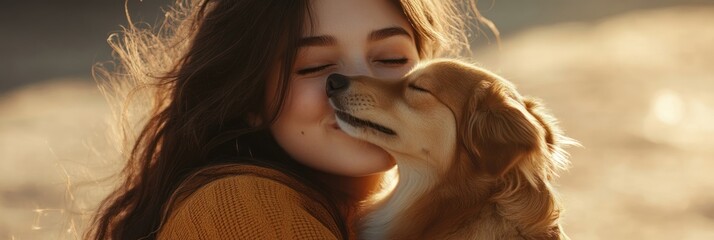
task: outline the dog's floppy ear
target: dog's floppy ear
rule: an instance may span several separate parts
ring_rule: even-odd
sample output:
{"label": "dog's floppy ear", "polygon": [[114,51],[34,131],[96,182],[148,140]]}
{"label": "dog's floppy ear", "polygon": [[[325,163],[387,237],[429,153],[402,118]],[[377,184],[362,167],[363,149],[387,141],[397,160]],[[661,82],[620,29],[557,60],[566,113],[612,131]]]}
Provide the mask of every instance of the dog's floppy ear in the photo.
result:
{"label": "dog's floppy ear", "polygon": [[477,165],[488,173],[497,176],[502,176],[523,157],[537,149],[543,130],[536,119],[531,115],[523,104],[518,94],[509,83],[497,79],[493,81],[481,81],[480,85],[476,88],[465,110],[463,132],[465,146],[475,159]]}

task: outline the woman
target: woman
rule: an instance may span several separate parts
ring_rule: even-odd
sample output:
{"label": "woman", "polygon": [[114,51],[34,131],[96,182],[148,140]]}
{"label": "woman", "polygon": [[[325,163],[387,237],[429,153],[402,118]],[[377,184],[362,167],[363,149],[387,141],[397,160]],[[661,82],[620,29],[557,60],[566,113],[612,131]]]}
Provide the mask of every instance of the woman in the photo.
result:
{"label": "woman", "polygon": [[[133,88],[130,96],[143,96],[137,92],[148,89],[154,101],[147,121],[132,146],[124,172],[125,180],[101,205],[93,226],[85,236],[94,239],[246,238],[250,239],[287,238],[345,239],[355,237],[352,224],[361,202],[378,189],[383,173],[394,166],[393,159],[382,149],[350,137],[337,128],[333,110],[328,104],[324,88],[326,76],[332,73],[399,78],[421,59],[458,53],[468,48],[462,15],[457,14],[457,6],[447,1],[415,0],[390,1],[384,0],[198,0],[187,3],[178,2],[157,34],[130,25],[119,40],[111,41],[120,61],[119,69],[104,74],[112,83]],[[125,126],[124,133],[130,132],[131,126]]]}

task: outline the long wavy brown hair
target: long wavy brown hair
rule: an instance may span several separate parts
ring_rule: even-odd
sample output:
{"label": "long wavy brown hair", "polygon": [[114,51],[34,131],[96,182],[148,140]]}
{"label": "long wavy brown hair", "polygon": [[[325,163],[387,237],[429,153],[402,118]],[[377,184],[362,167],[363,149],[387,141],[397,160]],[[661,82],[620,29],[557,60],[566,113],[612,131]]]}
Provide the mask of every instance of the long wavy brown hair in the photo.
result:
{"label": "long wavy brown hair", "polygon": [[[354,206],[340,190],[328,188],[315,179],[313,170],[299,164],[288,156],[273,139],[269,131],[283,104],[297,52],[297,44],[304,31],[304,20],[311,17],[309,0],[178,0],[166,11],[164,21],[155,28],[131,22],[119,33],[111,36],[108,42],[114,51],[115,65],[97,65],[94,70],[110,103],[115,103],[118,122],[116,135],[122,146],[126,164],[119,177],[123,182],[101,202],[91,226],[83,237],[87,239],[153,239],[177,199],[181,199],[206,183],[231,173],[216,170],[227,164],[254,164],[278,169],[299,179],[321,192],[331,201],[333,211]],[[461,6],[451,1],[428,0],[391,0],[401,9],[416,33],[416,42],[421,58],[468,53],[467,19],[476,19],[491,26],[476,10],[474,1]],[[271,119],[253,127],[246,121],[248,114],[265,111],[266,80],[269,72],[280,68],[279,82],[275,102],[279,103]],[[341,227],[343,236],[347,239],[347,215],[335,219]],[[470,9],[472,14],[468,16],[458,9]]]}

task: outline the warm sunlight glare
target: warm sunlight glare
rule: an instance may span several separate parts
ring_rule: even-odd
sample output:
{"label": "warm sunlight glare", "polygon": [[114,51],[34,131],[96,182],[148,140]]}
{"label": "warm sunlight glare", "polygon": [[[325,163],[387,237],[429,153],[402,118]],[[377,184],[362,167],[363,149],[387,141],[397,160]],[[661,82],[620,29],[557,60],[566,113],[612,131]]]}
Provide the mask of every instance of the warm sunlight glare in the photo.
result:
{"label": "warm sunlight glare", "polygon": [[652,101],[651,110],[655,117],[660,121],[667,124],[671,125],[675,125],[680,123],[685,113],[685,106],[684,102],[680,96],[675,92],[669,89],[665,89],[658,92],[654,97]]}

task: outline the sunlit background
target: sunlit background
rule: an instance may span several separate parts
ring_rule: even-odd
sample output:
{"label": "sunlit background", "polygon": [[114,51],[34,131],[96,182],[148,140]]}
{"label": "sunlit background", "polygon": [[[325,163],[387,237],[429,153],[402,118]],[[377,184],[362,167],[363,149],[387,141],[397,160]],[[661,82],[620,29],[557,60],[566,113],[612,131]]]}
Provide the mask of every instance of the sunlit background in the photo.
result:
{"label": "sunlit background", "polygon": [[[478,37],[474,45],[474,58],[483,65],[517,84],[522,94],[541,98],[559,119],[567,134],[583,143],[584,148],[571,148],[573,167],[557,181],[566,209],[563,218],[565,231],[574,239],[714,239],[714,94],[714,0],[616,0],[583,1],[553,0],[479,1],[483,14],[495,22],[502,34],[500,49],[493,38]],[[91,209],[114,182],[100,180],[121,168],[116,149],[106,140],[107,122],[112,120],[108,105],[91,78],[91,65],[96,62],[111,60],[106,38],[126,23],[123,0],[101,1],[81,0],[44,2],[11,0],[0,5],[0,153],[0,239],[76,239],[84,229],[87,218],[82,212]],[[168,0],[128,0],[133,19],[153,23],[162,15],[160,8]]]}

